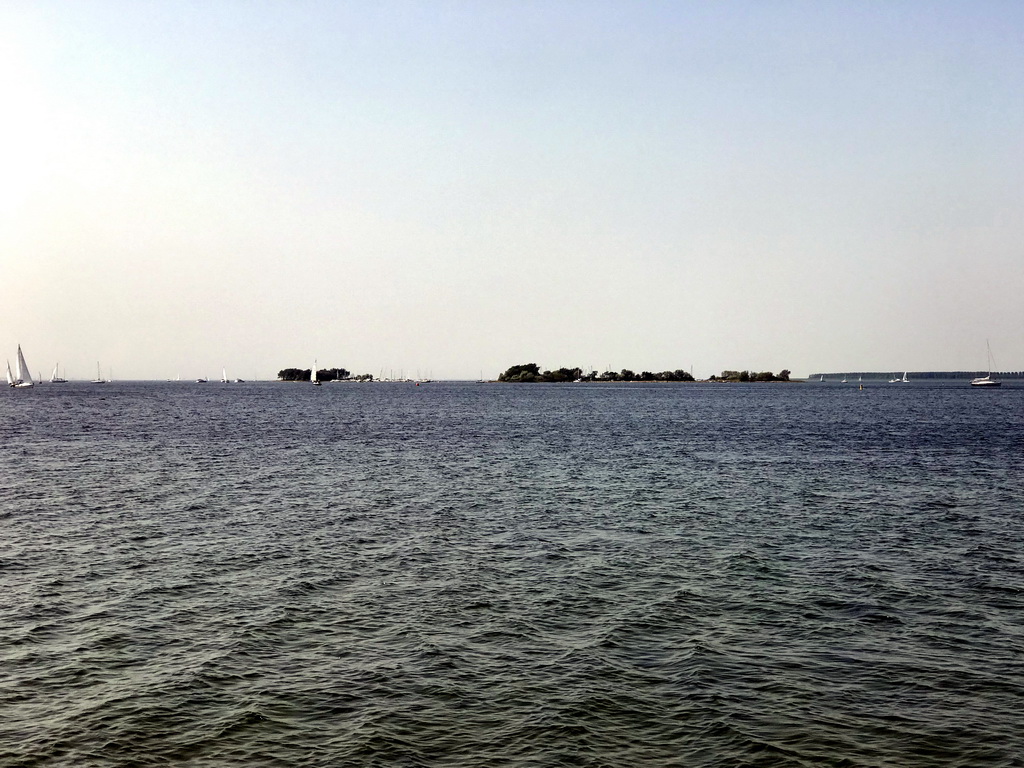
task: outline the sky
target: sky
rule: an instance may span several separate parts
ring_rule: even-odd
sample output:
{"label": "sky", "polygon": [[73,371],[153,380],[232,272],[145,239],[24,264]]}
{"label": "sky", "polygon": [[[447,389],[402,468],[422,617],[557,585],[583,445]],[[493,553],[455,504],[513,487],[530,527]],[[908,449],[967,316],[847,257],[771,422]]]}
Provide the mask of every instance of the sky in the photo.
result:
{"label": "sky", "polygon": [[815,371],[987,370],[986,341],[1000,370],[1024,370],[1024,2],[644,1],[190,0],[5,0],[0,11],[0,356],[13,360],[20,343],[31,368],[47,376],[58,362],[69,378],[93,378],[97,365],[118,380],[233,376],[268,380],[284,367],[344,367],[355,373],[478,379],[522,363],[603,370],[691,370],[700,378],[727,369]]}

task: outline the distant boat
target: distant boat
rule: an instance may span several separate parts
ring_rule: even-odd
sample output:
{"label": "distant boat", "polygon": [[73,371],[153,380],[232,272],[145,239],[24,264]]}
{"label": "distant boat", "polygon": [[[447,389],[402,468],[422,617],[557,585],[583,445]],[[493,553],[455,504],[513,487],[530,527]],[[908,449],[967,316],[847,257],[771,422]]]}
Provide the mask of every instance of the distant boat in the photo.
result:
{"label": "distant boat", "polygon": [[317,362],[315,359],[314,365],[311,371],[311,381],[313,385],[317,386],[321,386],[321,383],[318,379],[317,366]]}
{"label": "distant boat", "polygon": [[54,368],[50,379],[50,383],[67,383],[67,379],[59,375],[59,362]]}
{"label": "distant boat", "polygon": [[99,362],[97,362],[97,377],[91,382],[99,384],[108,383],[102,376]]}
{"label": "distant boat", "polygon": [[905,371],[902,378],[894,378],[889,380],[889,383],[909,383],[908,375]]}
{"label": "distant boat", "polygon": [[997,387],[1001,386],[1001,381],[996,379],[991,378],[991,374],[987,376],[975,378],[970,382],[971,386],[980,387]]}
{"label": "distant boat", "polygon": [[9,361],[7,367],[7,375],[8,383],[11,387],[18,388],[29,388],[34,386],[34,382],[32,378],[27,365],[21,348],[19,343],[17,351],[16,366],[15,374],[11,375]]}
{"label": "distant boat", "polygon": [[200,377],[196,379],[196,383],[207,383],[208,379],[204,377]]}
{"label": "distant boat", "polygon": [[986,341],[987,353],[987,359],[989,368],[989,372],[987,376],[975,378],[970,382],[971,386],[982,387],[997,387],[1001,386],[1001,381],[997,379],[992,378],[992,372],[995,366],[989,343],[990,342]]}
{"label": "distant boat", "polygon": [[228,379],[226,375],[226,368],[222,368],[222,377],[221,382],[226,384],[227,382],[228,384]]}

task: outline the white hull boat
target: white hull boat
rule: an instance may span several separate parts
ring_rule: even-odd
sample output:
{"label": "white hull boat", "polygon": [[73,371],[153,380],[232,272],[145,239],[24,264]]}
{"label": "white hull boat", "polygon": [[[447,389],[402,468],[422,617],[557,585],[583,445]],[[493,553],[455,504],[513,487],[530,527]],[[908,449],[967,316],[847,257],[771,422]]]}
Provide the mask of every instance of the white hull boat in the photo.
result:
{"label": "white hull boat", "polygon": [[995,367],[994,361],[988,341],[986,343],[989,372],[986,376],[973,379],[970,384],[975,387],[997,387],[1001,386],[1001,381],[992,377],[992,371]]}

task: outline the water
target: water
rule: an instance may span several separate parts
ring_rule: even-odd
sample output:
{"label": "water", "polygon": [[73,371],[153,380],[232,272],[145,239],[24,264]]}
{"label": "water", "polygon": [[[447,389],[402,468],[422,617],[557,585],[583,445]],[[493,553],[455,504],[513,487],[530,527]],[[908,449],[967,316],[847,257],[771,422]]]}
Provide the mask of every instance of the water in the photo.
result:
{"label": "water", "polygon": [[0,398],[0,766],[1024,766],[1024,387],[981,392],[965,386],[677,385],[346,385],[46,384]]}

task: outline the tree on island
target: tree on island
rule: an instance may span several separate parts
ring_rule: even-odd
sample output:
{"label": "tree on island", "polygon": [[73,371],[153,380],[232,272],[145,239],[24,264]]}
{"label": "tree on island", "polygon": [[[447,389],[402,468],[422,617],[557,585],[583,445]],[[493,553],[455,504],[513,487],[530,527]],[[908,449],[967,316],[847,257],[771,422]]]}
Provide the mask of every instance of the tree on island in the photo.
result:
{"label": "tree on island", "polygon": [[542,375],[537,364],[533,363],[512,366],[503,373],[499,375],[498,380],[508,382],[534,382],[543,380]]}

